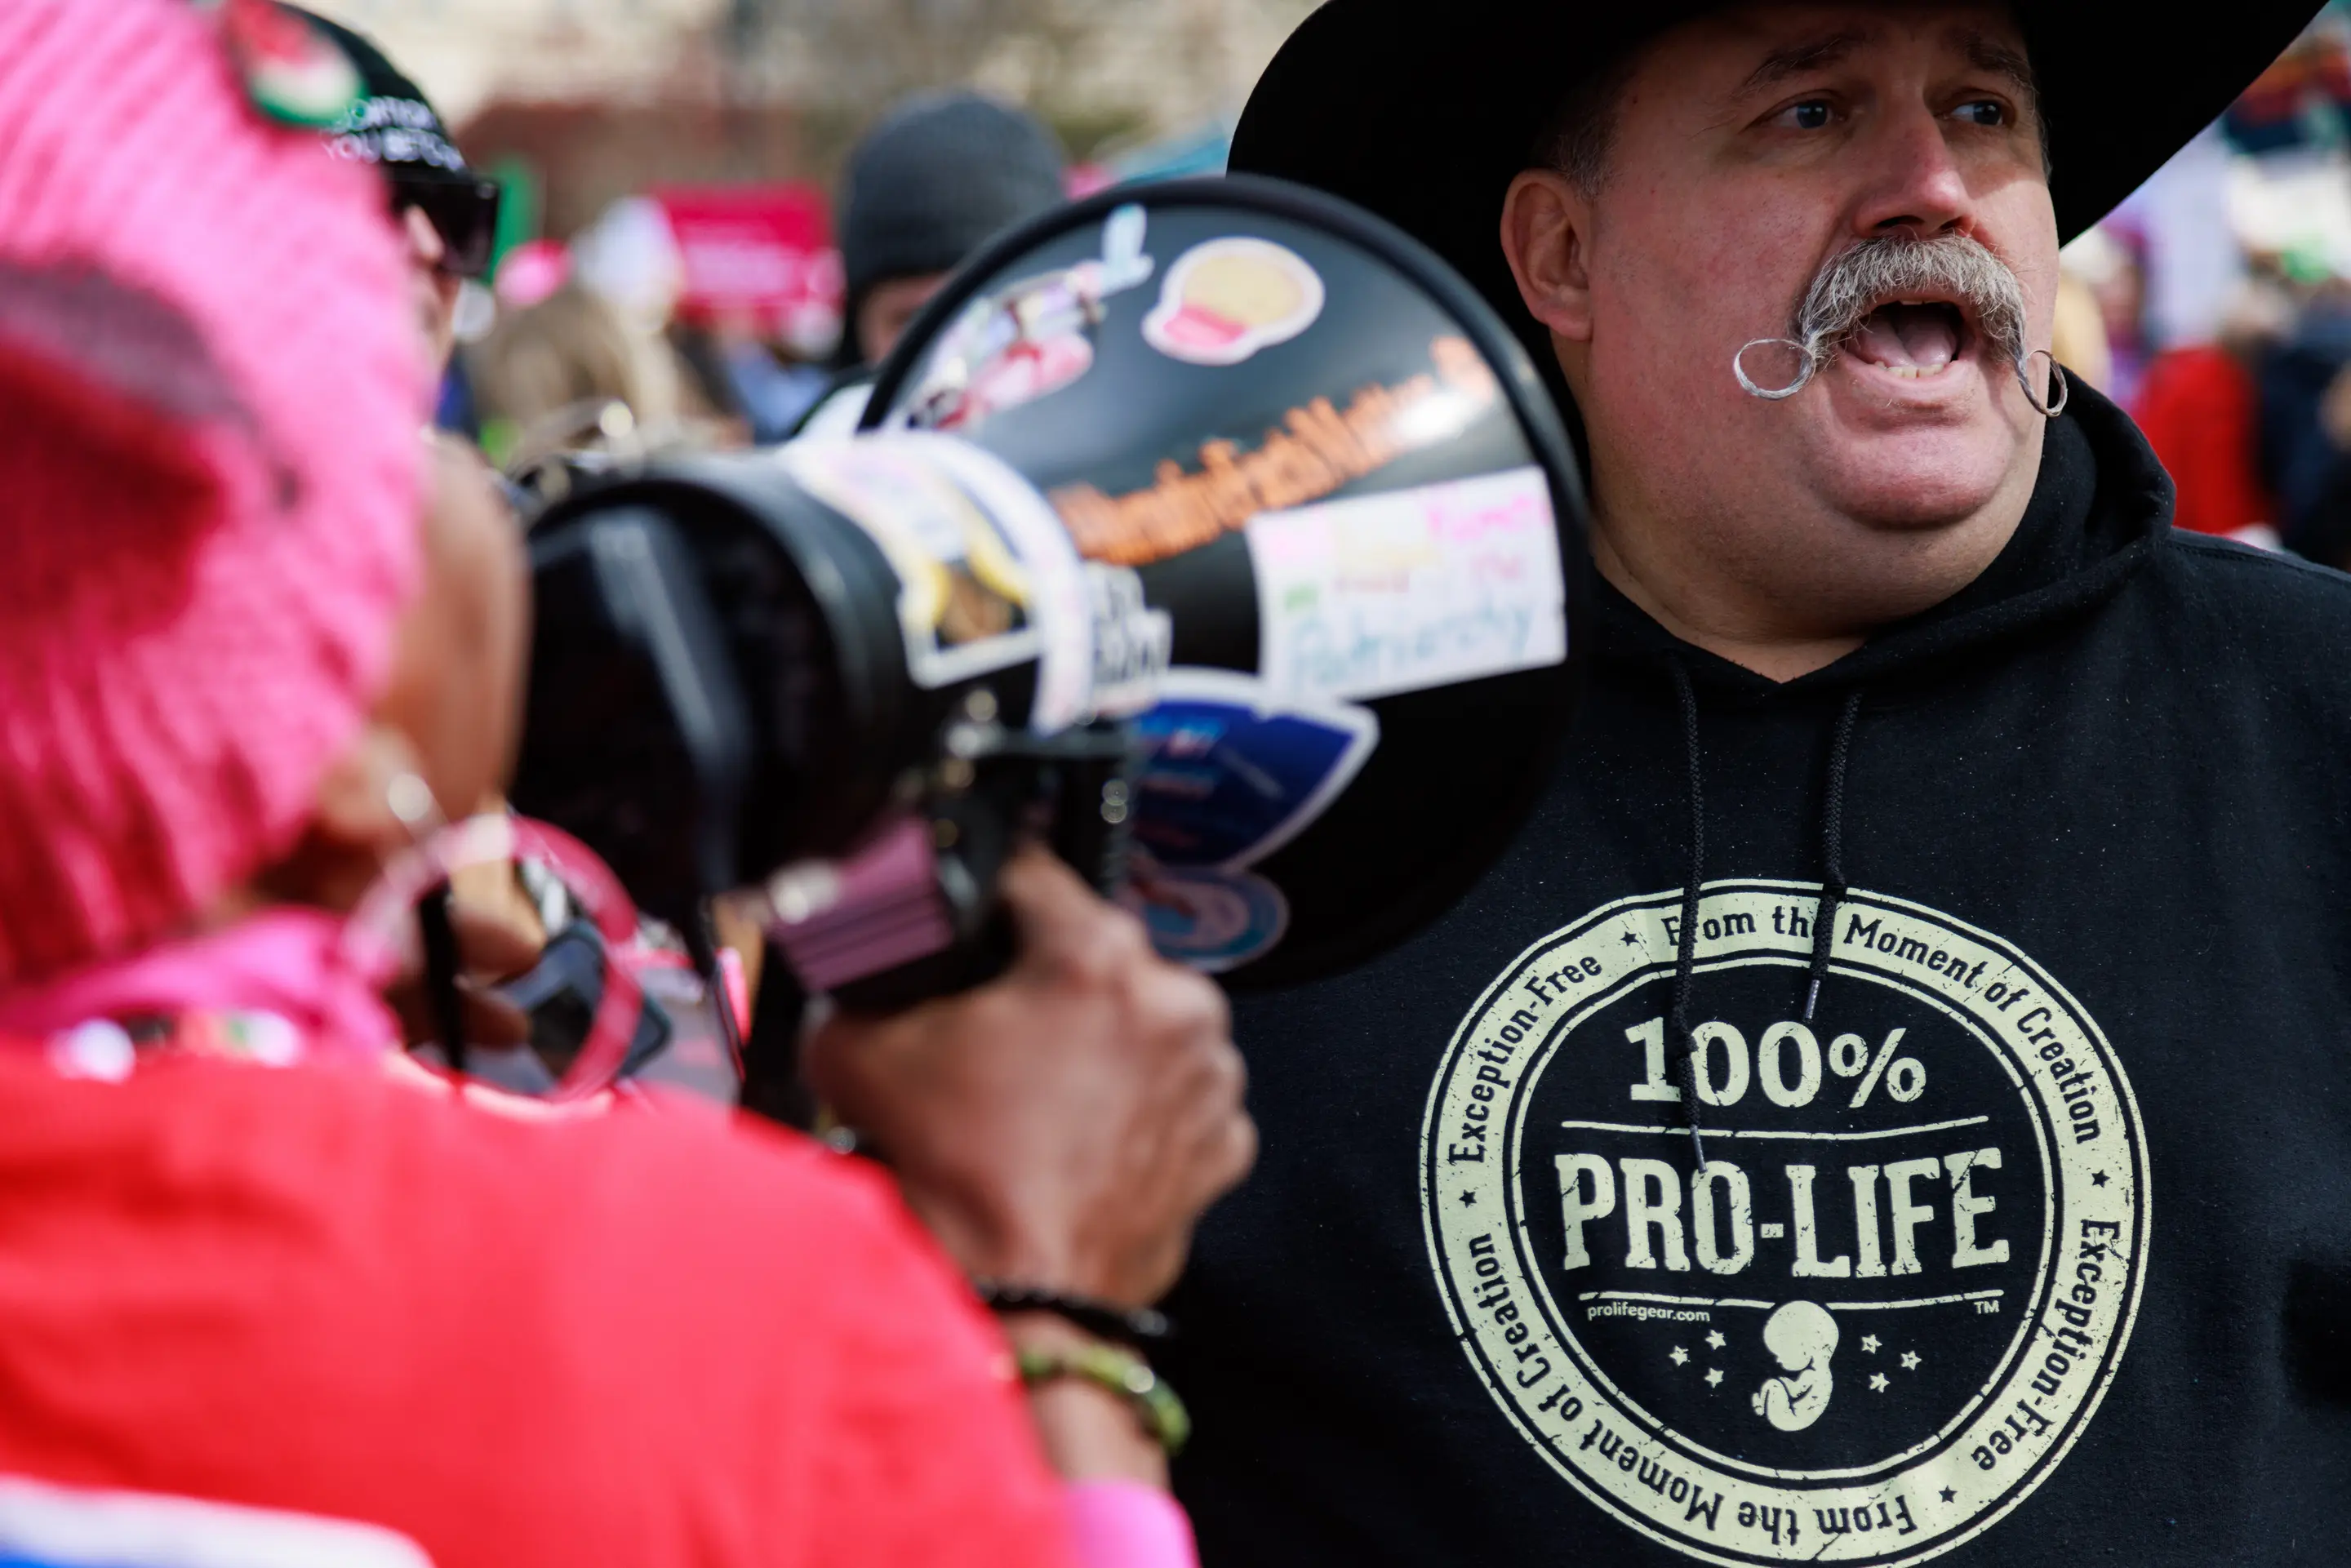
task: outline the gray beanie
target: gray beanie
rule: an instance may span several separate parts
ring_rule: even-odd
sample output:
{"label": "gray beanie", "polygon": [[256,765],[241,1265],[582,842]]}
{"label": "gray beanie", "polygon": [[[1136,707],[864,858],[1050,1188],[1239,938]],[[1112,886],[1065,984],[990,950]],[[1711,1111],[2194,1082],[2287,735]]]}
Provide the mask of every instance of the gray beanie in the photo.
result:
{"label": "gray beanie", "polygon": [[867,290],[884,281],[950,271],[995,232],[1057,204],[1063,199],[1063,155],[1048,129],[1020,110],[970,93],[919,96],[899,106],[861,142],[851,156],[843,184],[839,231],[851,320]]}

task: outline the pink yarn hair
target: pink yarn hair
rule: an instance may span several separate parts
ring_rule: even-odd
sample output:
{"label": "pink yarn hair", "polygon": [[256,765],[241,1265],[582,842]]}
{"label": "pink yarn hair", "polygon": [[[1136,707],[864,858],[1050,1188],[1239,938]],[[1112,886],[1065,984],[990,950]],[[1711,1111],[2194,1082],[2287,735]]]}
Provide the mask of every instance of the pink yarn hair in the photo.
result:
{"label": "pink yarn hair", "polygon": [[382,191],[370,174],[328,158],[317,136],[267,124],[248,104],[209,22],[184,0],[9,0],[0,6],[0,982],[13,983],[135,948],[179,927],[293,844],[328,765],[352,737],[385,674],[395,621],[416,576],[424,384]]}

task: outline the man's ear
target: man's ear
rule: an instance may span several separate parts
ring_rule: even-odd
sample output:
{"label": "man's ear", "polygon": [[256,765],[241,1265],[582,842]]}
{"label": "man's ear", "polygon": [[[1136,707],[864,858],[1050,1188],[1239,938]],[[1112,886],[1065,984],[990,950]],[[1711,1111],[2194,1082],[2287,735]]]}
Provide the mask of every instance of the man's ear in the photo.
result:
{"label": "man's ear", "polygon": [[1589,250],[1593,210],[1587,197],[1568,176],[1550,170],[1528,169],[1516,175],[1505,197],[1500,220],[1500,240],[1526,308],[1558,339],[1578,343],[1590,341],[1592,331]]}

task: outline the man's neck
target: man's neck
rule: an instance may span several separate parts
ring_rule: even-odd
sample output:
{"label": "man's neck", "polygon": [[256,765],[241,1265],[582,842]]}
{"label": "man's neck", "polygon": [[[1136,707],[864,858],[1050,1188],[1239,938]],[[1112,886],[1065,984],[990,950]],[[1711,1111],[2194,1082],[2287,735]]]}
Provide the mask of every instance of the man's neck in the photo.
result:
{"label": "man's neck", "polygon": [[1594,563],[1604,578],[1677,638],[1778,683],[1789,682],[1827,665],[1860,646],[1865,639],[1858,634],[1815,636],[1750,629],[1727,621],[1712,623],[1698,614],[1678,612],[1665,594],[1655,591],[1634,572],[1614,545],[1605,524],[1595,518],[1590,539]]}

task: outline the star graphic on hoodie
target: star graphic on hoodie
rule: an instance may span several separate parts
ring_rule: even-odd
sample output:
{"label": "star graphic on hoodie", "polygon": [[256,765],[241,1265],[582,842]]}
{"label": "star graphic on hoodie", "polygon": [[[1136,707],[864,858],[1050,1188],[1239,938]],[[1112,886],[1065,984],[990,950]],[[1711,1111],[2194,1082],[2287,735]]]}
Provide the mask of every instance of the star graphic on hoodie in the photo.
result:
{"label": "star graphic on hoodie", "polygon": [[1670,1358],[1677,1365],[1686,1364],[1690,1360],[1688,1354],[1684,1347],[1677,1345],[1671,1350]]}
{"label": "star graphic on hoodie", "polygon": [[1636,946],[1641,945],[1641,938],[1634,932],[1627,930],[1620,939],[1623,944],[1628,946]]}
{"label": "star graphic on hoodie", "polygon": [[1939,1494],[1941,1500],[1948,1504],[1954,1501],[1957,1494],[1953,1489],[1947,1487],[1942,1489]]}
{"label": "star graphic on hoodie", "polygon": [[2101,1171],[2093,1173],[2092,1178],[2094,1186],[2103,1187],[2107,1185],[2108,1179],[2106,1174]]}
{"label": "star graphic on hoodie", "polygon": [[1461,1193],[1459,1201],[1465,1207],[1473,1205],[1476,1200],[1474,1191],[1465,1188]]}
{"label": "star graphic on hoodie", "polygon": [[1710,1331],[1706,1337],[1707,1342],[1710,1348],[1720,1350],[1726,1348],[1727,1341],[1724,1335],[1719,1331]]}
{"label": "star graphic on hoodie", "polygon": [[1879,1337],[1873,1334],[1864,1337],[1860,1343],[1865,1353],[1875,1354],[1881,1347]]}
{"label": "star graphic on hoodie", "polygon": [[1718,1368],[1709,1368],[1704,1379],[1710,1387],[1719,1385],[1724,1378],[1724,1374]]}
{"label": "star graphic on hoodie", "polygon": [[1905,1370],[1916,1370],[1921,1364],[1922,1358],[1914,1351],[1906,1351],[1901,1357],[1901,1364]]}
{"label": "star graphic on hoodie", "polygon": [[1889,1377],[1883,1374],[1874,1374],[1869,1380],[1869,1385],[1873,1391],[1881,1393],[1886,1391],[1889,1385]]}

